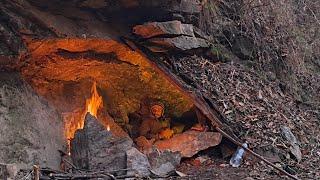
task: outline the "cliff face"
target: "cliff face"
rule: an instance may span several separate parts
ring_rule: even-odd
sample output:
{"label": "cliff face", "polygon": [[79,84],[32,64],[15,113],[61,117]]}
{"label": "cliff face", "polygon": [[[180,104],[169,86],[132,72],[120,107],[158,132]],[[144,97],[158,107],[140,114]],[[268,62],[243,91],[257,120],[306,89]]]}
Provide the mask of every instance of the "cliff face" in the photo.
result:
{"label": "cliff face", "polygon": [[14,163],[30,165],[38,164],[44,167],[49,167],[58,169],[60,165],[59,161],[60,157],[58,150],[65,149],[66,141],[63,135],[63,123],[58,112],[43,99],[38,97],[32,89],[22,81],[21,77],[16,73],[0,72],[0,135],[0,159],[1,163],[14,164]]}

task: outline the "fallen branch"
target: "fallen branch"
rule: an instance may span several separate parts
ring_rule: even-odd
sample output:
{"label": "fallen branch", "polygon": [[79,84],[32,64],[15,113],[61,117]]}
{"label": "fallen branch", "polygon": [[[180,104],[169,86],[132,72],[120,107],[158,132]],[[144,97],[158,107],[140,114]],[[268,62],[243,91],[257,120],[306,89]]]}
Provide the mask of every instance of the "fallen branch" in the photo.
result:
{"label": "fallen branch", "polygon": [[33,165],[34,179],[35,180],[39,180],[40,179],[40,175],[39,166],[37,165]]}
{"label": "fallen branch", "polygon": [[249,149],[243,146],[242,143],[241,143],[233,138],[221,129],[219,127],[215,127],[215,129],[219,132],[226,138],[233,142],[235,144],[241,147],[251,154],[255,157],[263,161],[272,167],[276,169],[282,173],[293,179],[298,180],[299,180],[299,178],[295,176],[290,174],[284,170],[278,167],[274,164],[266,159],[260,155]]}
{"label": "fallen branch", "polygon": [[77,179],[88,178],[86,179],[95,178],[104,178],[108,177],[112,179],[117,179],[116,177],[111,174],[94,174],[90,173],[78,174],[55,174],[51,173],[53,174],[48,175],[53,178],[66,179]]}
{"label": "fallen branch", "polygon": [[79,172],[80,172],[82,171],[78,169],[80,168],[78,168],[72,163],[65,159],[62,160],[62,161],[70,165],[71,167]]}

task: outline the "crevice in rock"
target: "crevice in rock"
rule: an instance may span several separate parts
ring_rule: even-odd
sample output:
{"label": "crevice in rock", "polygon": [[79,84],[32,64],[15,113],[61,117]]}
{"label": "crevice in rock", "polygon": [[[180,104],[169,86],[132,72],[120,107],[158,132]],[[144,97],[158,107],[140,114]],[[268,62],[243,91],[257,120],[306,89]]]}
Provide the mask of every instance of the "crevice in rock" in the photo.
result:
{"label": "crevice in rock", "polygon": [[115,52],[104,53],[100,53],[92,50],[77,52],[72,52],[64,49],[60,49],[60,47],[55,54],[57,55],[65,58],[71,60],[88,59],[88,60],[92,59],[100,61],[106,63],[114,63],[119,64],[124,63],[133,66],[138,66],[129,62],[120,60]]}

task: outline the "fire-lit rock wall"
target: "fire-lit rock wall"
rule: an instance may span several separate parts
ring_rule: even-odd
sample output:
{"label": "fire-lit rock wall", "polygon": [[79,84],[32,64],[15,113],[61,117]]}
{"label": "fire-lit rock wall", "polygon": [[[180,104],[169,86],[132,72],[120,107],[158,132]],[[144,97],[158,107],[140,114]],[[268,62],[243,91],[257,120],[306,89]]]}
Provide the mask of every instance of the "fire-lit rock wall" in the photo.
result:
{"label": "fire-lit rock wall", "polygon": [[83,118],[81,113],[85,108],[85,100],[91,96],[91,86],[96,80],[98,89],[104,100],[104,108],[117,121],[128,121],[127,114],[138,110],[141,102],[146,98],[153,98],[158,99],[166,105],[166,115],[179,117],[193,106],[193,102],[180,90],[166,79],[165,75],[156,71],[148,59],[136,52],[131,50],[124,45],[112,40],[90,39],[53,39],[34,42],[29,44],[30,56],[23,60],[25,65],[22,69],[22,75],[30,82],[37,92],[45,97],[50,101],[66,116],[68,116],[67,123],[71,121],[78,121]]}

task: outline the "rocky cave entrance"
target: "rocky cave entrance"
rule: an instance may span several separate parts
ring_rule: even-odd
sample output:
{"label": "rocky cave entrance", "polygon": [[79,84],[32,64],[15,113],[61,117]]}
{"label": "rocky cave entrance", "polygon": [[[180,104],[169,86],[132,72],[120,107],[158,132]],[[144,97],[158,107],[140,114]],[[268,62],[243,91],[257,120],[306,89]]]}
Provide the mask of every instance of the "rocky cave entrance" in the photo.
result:
{"label": "rocky cave entrance", "polygon": [[[113,40],[89,39],[53,39],[29,42],[28,47],[31,54],[22,58],[24,62],[21,71],[24,77],[38,93],[51,102],[61,113],[64,120],[66,141],[68,145],[65,151],[70,153],[74,164],[80,168],[91,169],[101,169],[114,170],[127,168],[128,151],[132,148],[136,148],[146,155],[152,153],[154,146],[163,153],[167,150],[180,153],[179,157],[191,157],[200,151],[215,146],[221,142],[221,134],[212,131],[203,109],[199,109],[199,103],[179,87],[164,73],[142,54],[132,50],[125,45]],[[162,111],[160,116],[155,118],[153,109]],[[161,126],[156,131],[154,123],[159,121]],[[149,123],[142,123],[147,119]],[[127,154],[126,159],[122,154]]]}

